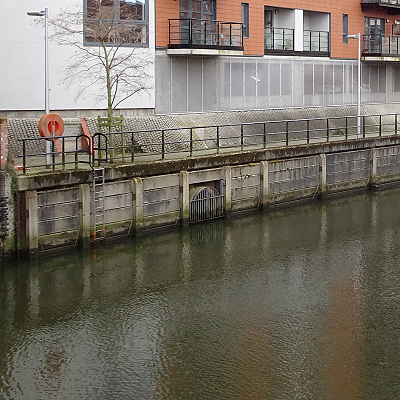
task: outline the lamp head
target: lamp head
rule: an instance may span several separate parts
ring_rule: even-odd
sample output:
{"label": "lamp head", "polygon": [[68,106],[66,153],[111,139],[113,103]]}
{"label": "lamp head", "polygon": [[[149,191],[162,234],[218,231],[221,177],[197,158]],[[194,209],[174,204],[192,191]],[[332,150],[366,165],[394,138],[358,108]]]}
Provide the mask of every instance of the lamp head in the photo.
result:
{"label": "lamp head", "polygon": [[27,12],[27,15],[30,16],[45,16],[46,13],[45,10],[41,10],[43,11],[34,12],[36,11]]}

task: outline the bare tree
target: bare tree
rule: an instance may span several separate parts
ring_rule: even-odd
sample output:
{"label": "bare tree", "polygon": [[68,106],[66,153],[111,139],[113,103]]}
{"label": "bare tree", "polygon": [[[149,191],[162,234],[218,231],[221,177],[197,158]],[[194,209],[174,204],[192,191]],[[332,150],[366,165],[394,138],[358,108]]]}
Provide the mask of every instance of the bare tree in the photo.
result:
{"label": "bare tree", "polygon": [[69,85],[73,82],[78,82],[80,88],[76,94],[76,99],[80,97],[91,87],[100,83],[105,88],[94,97],[94,105],[106,99],[107,105],[107,114],[110,132],[114,110],[124,101],[138,93],[148,91],[152,86],[152,77],[149,72],[149,66],[154,62],[150,58],[148,52],[141,49],[148,39],[148,26],[144,17],[144,4],[139,1],[131,0],[87,0],[86,6],[82,11],[82,4],[77,4],[49,17],[49,23],[52,29],[50,39],[61,45],[72,46],[75,50],[73,55],[68,61],[65,67],[65,76],[63,82]]}

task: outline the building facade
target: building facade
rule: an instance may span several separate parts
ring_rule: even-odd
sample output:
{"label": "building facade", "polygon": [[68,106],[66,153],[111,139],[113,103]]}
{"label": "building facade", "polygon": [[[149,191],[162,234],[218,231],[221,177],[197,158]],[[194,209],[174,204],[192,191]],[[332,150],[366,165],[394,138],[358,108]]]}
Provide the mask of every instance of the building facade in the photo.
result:
{"label": "building facade", "polygon": [[[5,17],[0,25],[0,47],[2,56],[0,63],[0,117],[39,117],[44,113],[45,97],[45,18],[28,16],[26,12],[43,10],[48,6],[48,20],[49,106],[51,111],[60,112],[62,116],[84,116],[91,113],[95,115],[107,108],[107,101],[98,95],[106,93],[103,82],[104,74],[98,74],[98,66],[93,59],[76,64],[76,56],[84,54],[87,49],[93,51],[101,49],[97,38],[104,36],[107,49],[120,46],[118,54],[123,57],[133,53],[133,59],[146,59],[146,66],[142,72],[147,78],[149,89],[141,91],[122,102],[118,108],[128,113],[143,112],[153,112],[155,107],[154,84],[154,54],[155,50],[154,33],[154,4],[152,0],[101,0],[64,0],[17,2],[10,0],[1,0]],[[65,35],[66,29],[70,29],[71,34]],[[60,35],[64,29],[64,35]]]}
{"label": "building facade", "polygon": [[398,0],[362,0],[340,1],[336,3],[300,0],[269,1],[249,0],[245,3],[222,0],[158,0],[156,4],[157,86],[162,96],[156,96],[156,111],[163,113],[179,113],[192,112],[342,105],[356,104],[357,98],[357,69],[358,41],[350,39],[346,36],[361,33],[362,69],[362,103],[389,103],[400,101],[400,70],[397,62],[400,52],[400,20]]}
{"label": "building facade", "polygon": [[[29,4],[6,0],[2,4],[7,16],[0,26],[1,69],[0,74],[0,117],[39,116],[44,112],[44,80],[45,70],[44,47],[44,25],[27,15],[27,11],[49,9],[49,21],[76,13],[75,42],[85,49],[100,48],[95,36],[108,31],[106,45],[111,46],[123,42],[119,53],[128,54],[134,49],[134,57],[144,57],[149,61],[146,66],[147,88],[134,94],[117,106],[118,112],[127,115],[160,114],[214,111],[343,105],[354,105],[357,100],[357,65],[358,41],[346,37],[358,33],[362,34],[362,104],[400,102],[400,0],[341,0],[334,2],[307,0],[241,0],[89,0],[54,0],[48,4],[42,0],[31,0]],[[104,92],[104,87],[90,66],[85,74],[68,79],[71,74],[71,61],[76,53],[74,43],[60,41],[54,27],[50,22],[49,31],[49,65],[50,109],[66,116],[96,115],[106,108],[106,101],[97,95]],[[102,27],[96,26],[96,21],[100,19],[107,21]]]}

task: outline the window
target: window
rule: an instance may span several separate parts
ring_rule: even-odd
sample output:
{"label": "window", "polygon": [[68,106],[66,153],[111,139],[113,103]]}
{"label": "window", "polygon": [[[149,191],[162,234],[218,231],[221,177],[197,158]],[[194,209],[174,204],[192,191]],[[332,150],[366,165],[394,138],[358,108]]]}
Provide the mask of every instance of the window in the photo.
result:
{"label": "window", "polygon": [[242,3],[241,5],[242,11],[242,15],[243,33],[243,37],[249,38],[249,4],[247,3]]}
{"label": "window", "polygon": [[111,45],[115,44],[128,46],[147,45],[148,29],[148,19],[146,3],[147,0],[84,0],[84,40],[85,44],[105,43]]}
{"label": "window", "polygon": [[343,14],[343,42],[344,44],[348,44],[348,16],[347,14]]}

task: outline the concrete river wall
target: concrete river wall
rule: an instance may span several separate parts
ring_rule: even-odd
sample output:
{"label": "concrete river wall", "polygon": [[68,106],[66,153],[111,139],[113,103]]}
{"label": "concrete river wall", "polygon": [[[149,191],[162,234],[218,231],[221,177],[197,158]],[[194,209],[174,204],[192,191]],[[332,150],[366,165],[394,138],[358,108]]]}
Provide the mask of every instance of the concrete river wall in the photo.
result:
{"label": "concrete river wall", "polygon": [[[225,154],[105,167],[105,173],[103,215],[106,239],[123,235],[143,235],[155,229],[185,225],[200,220],[226,216],[246,210],[266,210],[300,201],[310,201],[332,195],[343,195],[355,190],[362,190],[400,183],[400,137],[392,136],[369,139],[363,139]],[[94,173],[90,170],[71,170],[41,173],[17,177],[15,209],[16,220],[15,250],[18,254],[35,257],[46,251],[71,246],[89,246],[93,241],[95,210],[92,181]]]}

